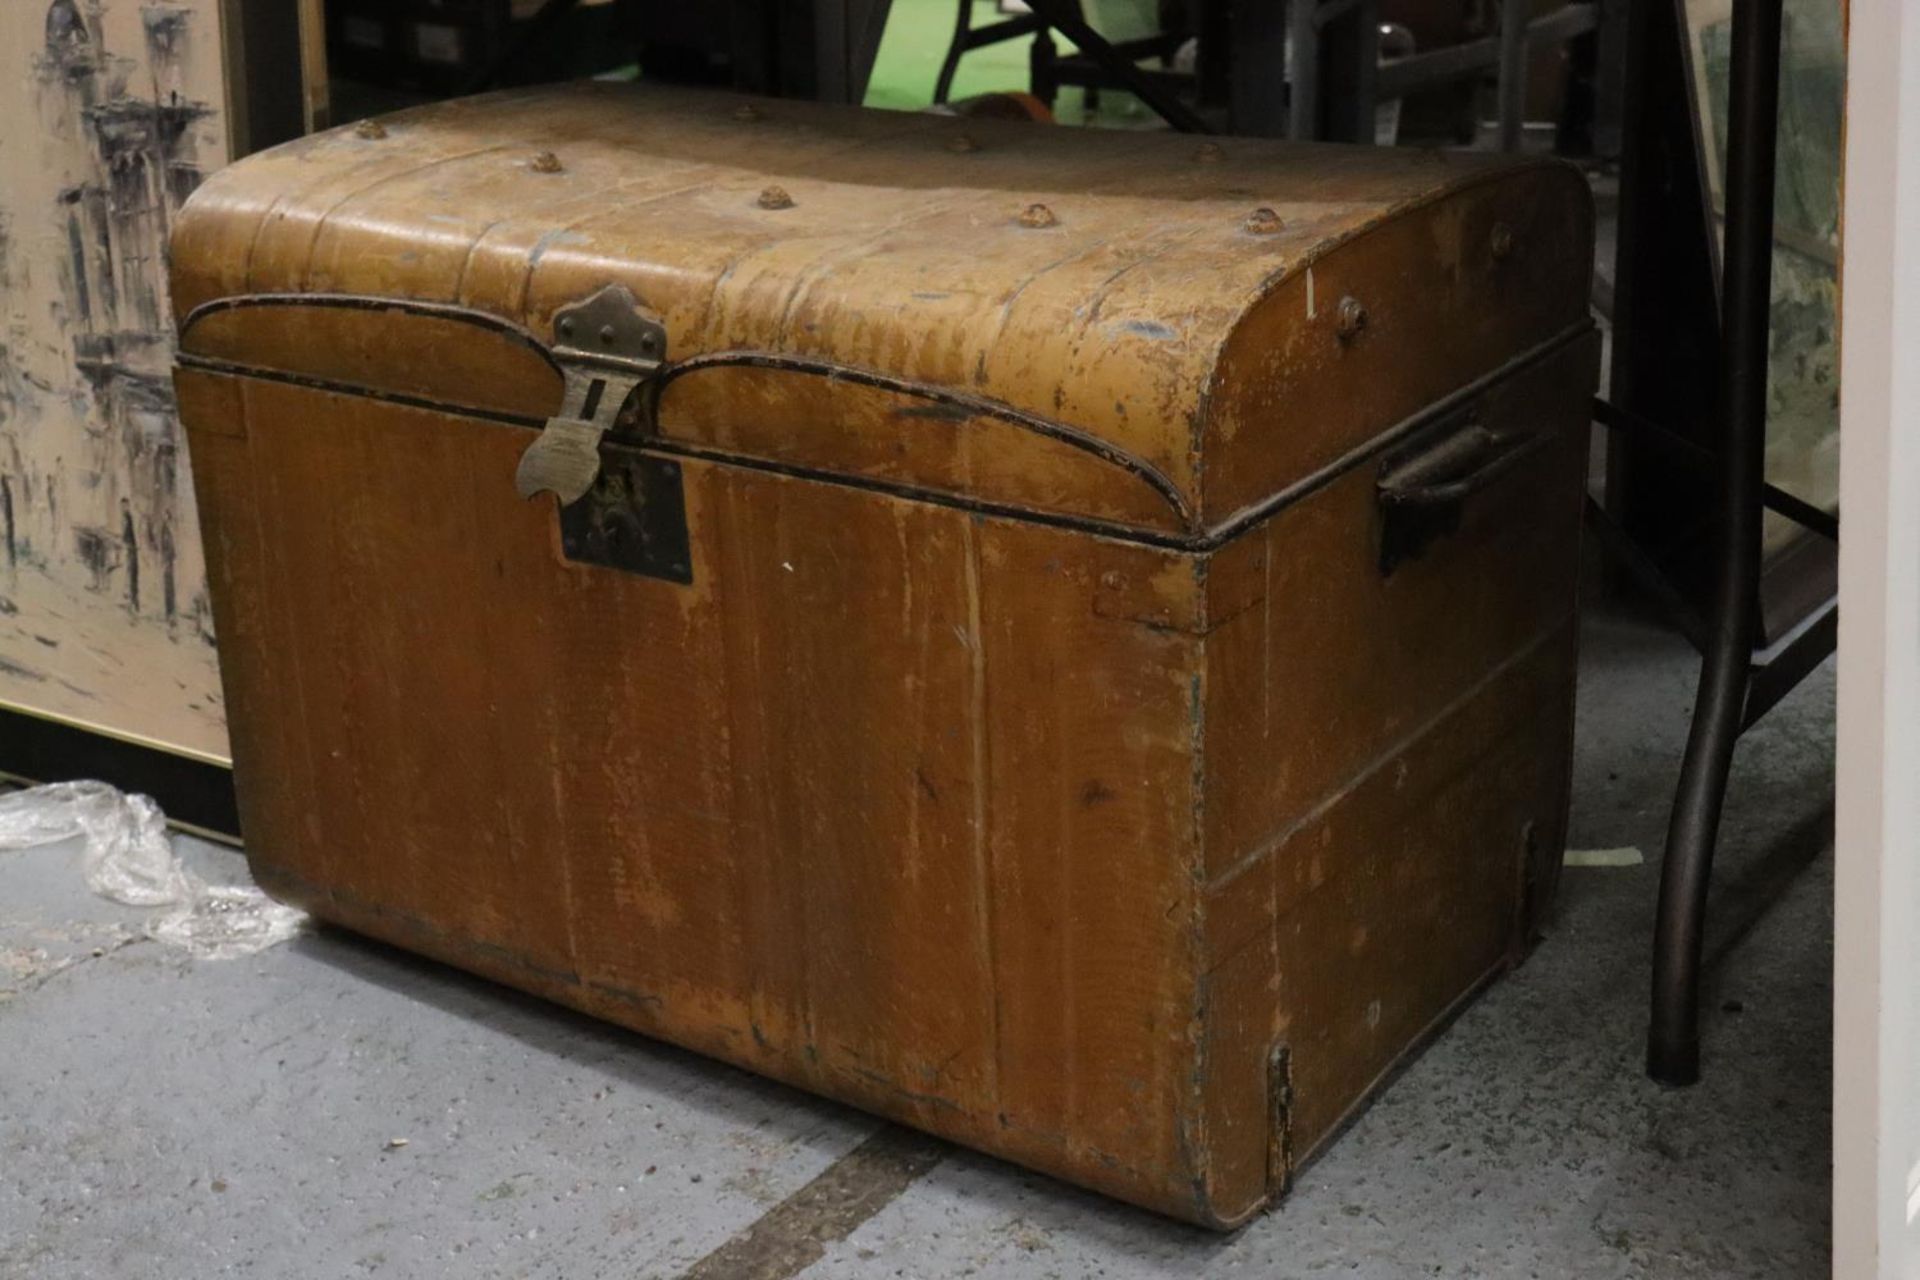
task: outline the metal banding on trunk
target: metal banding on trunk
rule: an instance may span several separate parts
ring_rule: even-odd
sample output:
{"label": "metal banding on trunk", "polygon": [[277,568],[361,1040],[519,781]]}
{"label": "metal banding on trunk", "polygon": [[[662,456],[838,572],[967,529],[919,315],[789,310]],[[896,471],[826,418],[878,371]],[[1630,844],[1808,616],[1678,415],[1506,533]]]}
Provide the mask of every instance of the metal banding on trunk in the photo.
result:
{"label": "metal banding on trunk", "polygon": [[[603,424],[594,429],[596,446],[602,435],[650,455],[693,457],[860,488],[1156,546],[1199,552],[1217,548],[1266,517],[1309,494],[1332,479],[1432,427],[1435,422],[1469,411],[1475,398],[1508,377],[1593,334],[1591,321],[1584,321],[1516,355],[1492,371],[1455,390],[1276,493],[1203,529],[1174,533],[983,500],[974,495],[876,479],[727,450],[688,444],[662,435],[652,417],[661,391],[689,372],[737,367],[775,368],[791,374],[892,391],[932,404],[959,406],[969,415],[993,416],[1024,431],[1056,439],[1089,458],[1138,477],[1185,526],[1191,519],[1177,490],[1150,466],[1066,425],[900,377],[762,353],[724,352],[680,362],[660,361],[643,371],[629,366],[632,381],[596,405]],[[565,412],[545,419],[525,413],[502,413],[459,401],[401,392],[303,371],[290,360],[277,367],[254,365],[210,353],[194,340],[203,319],[256,309],[372,311],[468,324],[476,331],[511,339],[566,372],[562,394],[572,401],[585,395],[595,365],[575,363],[573,354],[557,342],[551,351],[534,337],[492,315],[432,304],[321,295],[231,299],[197,310],[183,325],[181,365],[371,396],[544,431],[571,421]],[[637,305],[609,290],[593,295],[602,307]],[[623,404],[632,410],[623,421],[619,412]]]}

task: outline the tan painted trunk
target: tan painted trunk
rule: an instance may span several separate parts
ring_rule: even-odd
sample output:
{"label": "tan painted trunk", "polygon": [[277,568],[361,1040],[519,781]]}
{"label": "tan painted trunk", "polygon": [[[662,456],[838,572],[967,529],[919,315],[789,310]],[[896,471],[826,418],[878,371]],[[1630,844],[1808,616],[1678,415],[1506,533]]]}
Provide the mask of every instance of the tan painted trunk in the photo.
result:
{"label": "tan painted trunk", "polygon": [[[1247,142],[1103,135],[591,85],[467,100],[308,140],[235,166],[192,202],[175,239],[181,401],[203,506],[248,853],[262,884],[322,916],[573,1006],[1185,1219],[1224,1227],[1258,1210],[1426,1032],[1523,950],[1559,865],[1568,780],[1578,519],[1594,346],[1583,308],[1591,227],[1583,184],[1560,166]],[[571,409],[547,434],[604,424],[595,487],[576,505],[515,495],[521,460],[584,366],[563,310],[612,286],[664,342],[621,411]]]}

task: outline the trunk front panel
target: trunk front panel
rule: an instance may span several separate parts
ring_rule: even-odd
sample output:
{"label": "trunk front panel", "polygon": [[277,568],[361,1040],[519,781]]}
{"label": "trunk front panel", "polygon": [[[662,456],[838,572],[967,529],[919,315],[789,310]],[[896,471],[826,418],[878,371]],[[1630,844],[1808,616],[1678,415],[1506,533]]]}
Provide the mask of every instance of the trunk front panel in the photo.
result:
{"label": "trunk front panel", "polygon": [[528,429],[277,381],[183,370],[179,383],[208,521],[248,852],[262,884],[326,917],[652,1033],[1176,1214],[1196,1213],[1181,1110],[1194,1056],[1192,962],[1197,827],[1192,784],[1197,580],[1189,557],[830,484],[680,458],[694,561],[690,586],[568,561],[550,499],[517,499],[512,478]]}

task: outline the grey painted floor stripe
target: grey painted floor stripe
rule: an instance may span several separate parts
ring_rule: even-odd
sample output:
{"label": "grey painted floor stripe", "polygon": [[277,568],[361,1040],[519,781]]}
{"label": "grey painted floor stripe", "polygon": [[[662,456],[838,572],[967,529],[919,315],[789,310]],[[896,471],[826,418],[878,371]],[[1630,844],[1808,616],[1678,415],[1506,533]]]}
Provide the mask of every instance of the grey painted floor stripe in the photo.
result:
{"label": "grey painted floor stripe", "polygon": [[950,1148],[947,1143],[891,1123],[871,1136],[746,1228],[701,1259],[682,1275],[681,1280],[788,1280],[824,1256],[828,1245],[840,1241],[878,1213],[945,1157]]}

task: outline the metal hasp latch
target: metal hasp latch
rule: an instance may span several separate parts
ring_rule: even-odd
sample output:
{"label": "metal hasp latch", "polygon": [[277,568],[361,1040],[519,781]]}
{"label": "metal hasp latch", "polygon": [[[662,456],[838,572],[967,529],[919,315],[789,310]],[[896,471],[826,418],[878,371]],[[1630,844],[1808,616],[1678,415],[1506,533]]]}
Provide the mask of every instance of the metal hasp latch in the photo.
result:
{"label": "metal hasp latch", "polygon": [[524,499],[551,490],[567,505],[578,501],[593,485],[601,469],[600,444],[631,392],[658,372],[666,357],[667,335],[662,323],[645,313],[626,286],[609,285],[582,301],[556,311],[552,352],[565,377],[561,408],[521,457],[516,473],[516,489]]}

